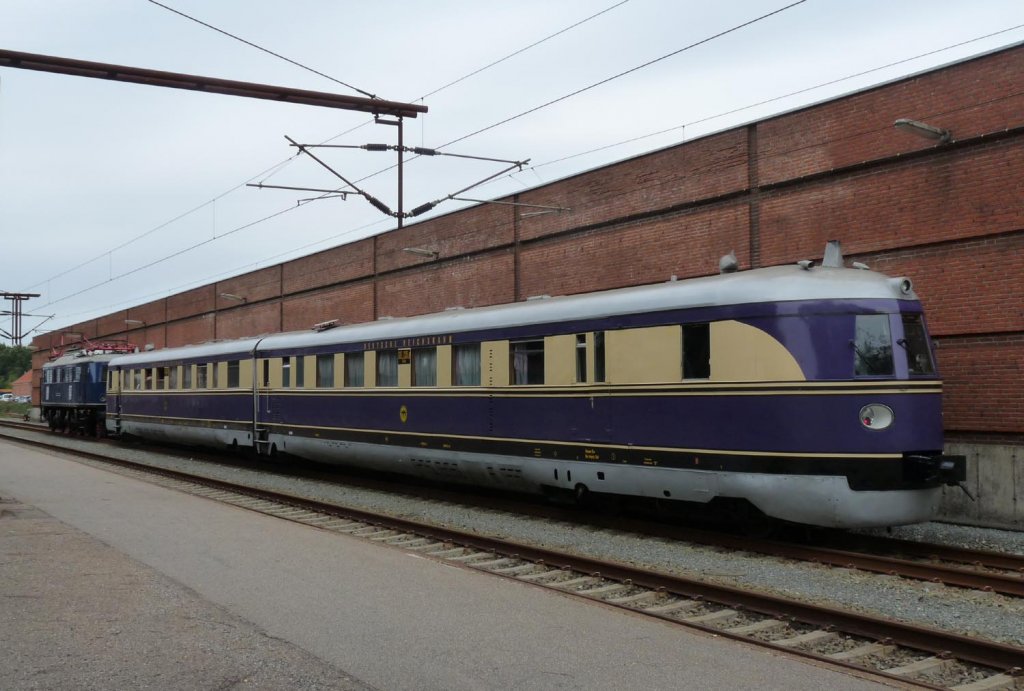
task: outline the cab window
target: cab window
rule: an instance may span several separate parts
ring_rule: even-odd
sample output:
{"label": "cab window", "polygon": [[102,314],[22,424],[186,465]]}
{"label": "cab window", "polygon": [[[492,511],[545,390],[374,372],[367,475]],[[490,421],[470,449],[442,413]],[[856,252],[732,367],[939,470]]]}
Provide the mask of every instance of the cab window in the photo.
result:
{"label": "cab window", "polygon": [[855,337],[852,343],[854,354],[854,376],[877,376],[890,375],[894,373],[891,335],[888,315],[880,314],[876,315],[856,315]]}
{"label": "cab window", "polygon": [[935,373],[935,368],[922,315],[918,314],[902,314],[904,337],[897,342],[906,352],[908,363],[908,370],[911,375],[931,375]]}

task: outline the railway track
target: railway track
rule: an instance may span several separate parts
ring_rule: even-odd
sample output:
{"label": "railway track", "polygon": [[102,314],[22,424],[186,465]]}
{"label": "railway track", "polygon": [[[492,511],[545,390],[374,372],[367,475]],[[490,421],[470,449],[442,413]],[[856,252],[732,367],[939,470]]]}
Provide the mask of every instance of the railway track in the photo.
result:
{"label": "railway track", "polygon": [[653,572],[618,563],[578,556],[282,494],[237,485],[39,441],[11,437],[16,441],[71,453],[106,468],[111,468],[170,488],[326,530],[341,533],[521,582],[530,584],[722,636],[786,652],[907,685],[975,691],[1024,687],[1018,675],[1024,667],[1024,648],[893,621],[668,574]]}
{"label": "railway track", "polygon": [[[1014,597],[1024,597],[1024,555],[1020,555],[832,531],[825,534],[817,544],[782,540],[769,540],[683,526],[617,517],[611,518],[593,513],[456,490],[403,486],[401,491],[432,499],[443,499],[473,506],[504,509],[510,512],[631,532],[638,534],[778,557],[938,583],[949,586],[993,592]],[[281,472],[281,467],[259,459],[240,462],[218,455],[199,452],[199,456],[215,463],[252,468],[255,462],[268,471]],[[330,482],[337,480],[337,474],[318,469],[297,471],[303,477]],[[36,432],[47,432],[44,425],[11,421],[0,421],[0,426]],[[356,482],[384,491],[395,492],[395,483],[387,481],[377,482],[360,477]],[[197,457],[196,451],[189,451],[189,458]]]}

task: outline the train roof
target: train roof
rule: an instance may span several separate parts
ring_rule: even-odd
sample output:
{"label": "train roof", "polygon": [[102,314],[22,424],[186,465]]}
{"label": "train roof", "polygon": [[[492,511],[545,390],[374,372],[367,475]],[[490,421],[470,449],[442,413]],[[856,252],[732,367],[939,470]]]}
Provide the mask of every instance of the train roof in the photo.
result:
{"label": "train roof", "polygon": [[546,297],[507,304],[469,309],[453,309],[438,313],[341,326],[323,331],[290,332],[230,341],[222,341],[121,356],[113,362],[114,366],[202,358],[217,359],[235,355],[251,354],[258,345],[260,351],[274,351],[409,337],[460,333],[642,313],[703,307],[812,300],[904,299],[916,300],[909,279],[891,277],[868,270],[825,267],[804,268],[791,265],[568,296]]}
{"label": "train roof", "polygon": [[78,350],[74,351],[66,352],[61,356],[43,364],[42,369],[92,362],[108,362],[114,358],[124,354],[105,351]]}

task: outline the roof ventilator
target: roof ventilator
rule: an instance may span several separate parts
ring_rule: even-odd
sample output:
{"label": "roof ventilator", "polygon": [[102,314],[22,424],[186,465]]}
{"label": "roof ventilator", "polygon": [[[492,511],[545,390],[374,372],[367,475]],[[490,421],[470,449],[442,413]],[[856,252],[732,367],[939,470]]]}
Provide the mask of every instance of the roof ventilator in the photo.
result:
{"label": "roof ventilator", "polygon": [[320,332],[332,329],[338,326],[340,322],[336,319],[326,321],[314,324],[312,327],[312,331]]}
{"label": "roof ventilator", "polygon": [[738,261],[734,251],[729,251],[731,252],[721,257],[719,263],[719,270],[720,274],[724,274],[736,272],[738,269]]}
{"label": "roof ventilator", "polygon": [[829,240],[826,245],[822,263],[822,267],[831,268],[843,268],[844,264],[840,241],[836,240]]}

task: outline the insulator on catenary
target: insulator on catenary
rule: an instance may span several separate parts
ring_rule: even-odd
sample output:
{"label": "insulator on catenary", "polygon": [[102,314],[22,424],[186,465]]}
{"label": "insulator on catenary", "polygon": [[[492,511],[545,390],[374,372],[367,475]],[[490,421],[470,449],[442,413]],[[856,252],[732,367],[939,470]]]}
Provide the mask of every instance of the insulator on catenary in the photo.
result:
{"label": "insulator on catenary", "polygon": [[377,143],[369,143],[362,146],[365,150],[370,151],[387,151],[389,147],[387,144]]}
{"label": "insulator on catenary", "polygon": [[368,194],[364,194],[364,196],[369,203],[379,210],[385,214],[390,216],[394,215],[391,209],[382,202],[373,196]]}
{"label": "insulator on catenary", "polygon": [[415,217],[430,210],[436,206],[438,202],[428,202],[414,209],[408,213],[408,217]]}
{"label": "insulator on catenary", "polygon": [[418,147],[414,147],[410,150],[415,154],[427,156],[432,156],[439,155],[439,152],[435,149],[426,148]]}

